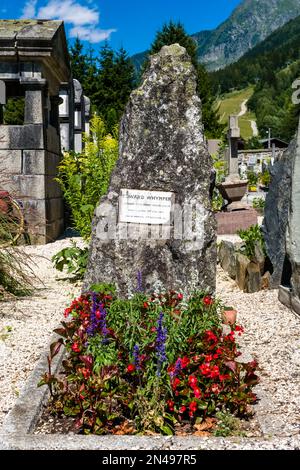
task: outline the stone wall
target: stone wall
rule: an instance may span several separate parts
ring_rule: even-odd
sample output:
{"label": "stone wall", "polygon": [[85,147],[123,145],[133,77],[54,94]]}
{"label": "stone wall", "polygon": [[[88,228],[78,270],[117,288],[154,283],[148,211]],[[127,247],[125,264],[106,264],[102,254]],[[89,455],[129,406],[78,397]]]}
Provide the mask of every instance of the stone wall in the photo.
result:
{"label": "stone wall", "polygon": [[64,211],[62,193],[55,179],[61,156],[60,127],[59,116],[60,90],[62,86],[72,91],[71,73],[63,22],[43,20],[0,20],[0,60],[1,104],[6,105],[7,91],[17,90],[25,98],[24,125],[0,125],[0,163],[1,189],[8,191],[23,204],[27,228],[32,243],[43,243],[55,240],[64,231]]}
{"label": "stone wall", "polygon": [[[15,197],[23,203],[30,236],[32,243],[42,243],[53,240],[64,230],[64,213],[62,195],[58,184],[54,180],[57,173],[57,166],[61,158],[58,146],[48,145],[42,125],[34,124],[21,126],[0,126],[0,174],[3,174],[4,183],[2,185]],[[51,129],[50,133],[54,133],[56,129]],[[56,134],[56,141],[59,142],[59,138]],[[54,138],[52,134],[52,143]]]}

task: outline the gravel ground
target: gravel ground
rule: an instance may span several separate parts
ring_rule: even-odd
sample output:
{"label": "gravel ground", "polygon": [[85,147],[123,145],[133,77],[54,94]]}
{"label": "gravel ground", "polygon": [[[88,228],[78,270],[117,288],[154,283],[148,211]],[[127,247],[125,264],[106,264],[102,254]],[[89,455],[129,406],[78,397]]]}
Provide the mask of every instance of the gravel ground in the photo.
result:
{"label": "gravel ground", "polygon": [[53,329],[58,326],[64,309],[79,292],[81,288],[70,283],[67,276],[54,269],[50,258],[63,248],[70,244],[70,239],[63,239],[47,245],[23,247],[23,250],[31,256],[35,263],[32,267],[39,279],[36,283],[37,287],[33,296],[7,302],[0,302],[0,427],[6,414],[11,408],[18,396],[41,354],[48,346]]}
{"label": "gravel ground", "polygon": [[[244,294],[237,287],[234,281],[230,280],[223,270],[219,267],[217,293],[227,305],[233,305],[238,311],[238,322],[244,326],[245,332],[240,341],[245,361],[255,357],[259,361],[261,382],[256,388],[260,401],[255,407],[256,416],[266,441],[259,443],[254,436],[236,447],[231,440],[224,439],[215,445],[213,439],[206,448],[265,448],[272,449],[285,448],[294,449],[300,447],[300,350],[299,346],[300,319],[277,301],[278,291],[264,291],[253,294]],[[35,271],[44,284],[39,283],[38,289],[33,296],[20,300],[0,303],[0,425],[15,401],[28,376],[34,367],[42,351],[48,346],[52,330],[61,322],[63,309],[79,293],[80,287],[73,284],[62,274],[53,269],[50,259],[57,251],[71,243],[69,238],[44,246],[23,248],[34,257],[36,264]],[[184,437],[179,447],[184,448]],[[11,328],[11,332],[6,331],[7,326]]]}
{"label": "gravel ground", "polygon": [[260,400],[255,407],[255,411],[264,435],[279,438],[292,438],[296,446],[300,444],[300,332],[300,318],[284,306],[278,300],[278,291],[263,291],[253,294],[243,294],[222,269],[218,267],[218,282],[217,293],[227,305],[233,305],[238,311],[238,321],[245,329],[245,334],[241,337],[240,342],[244,358],[249,361],[252,357],[258,359],[260,370],[260,384],[255,388]]}

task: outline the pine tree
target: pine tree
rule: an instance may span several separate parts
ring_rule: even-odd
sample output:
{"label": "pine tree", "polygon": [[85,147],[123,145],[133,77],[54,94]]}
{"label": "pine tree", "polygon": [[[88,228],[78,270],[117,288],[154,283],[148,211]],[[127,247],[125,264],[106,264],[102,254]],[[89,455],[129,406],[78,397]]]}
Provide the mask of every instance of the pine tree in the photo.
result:
{"label": "pine tree", "polygon": [[129,98],[130,94],[134,88],[134,78],[135,72],[133,64],[127,54],[124,48],[121,47],[116,55],[115,62],[116,90],[117,88],[117,106],[118,118],[119,120],[124,110],[124,106],[127,102]]}
{"label": "pine tree", "polygon": [[77,79],[83,86],[85,80],[88,67],[88,63],[87,56],[83,51],[83,45],[79,39],[80,38],[76,38],[73,47],[72,45],[69,52],[70,58],[71,67],[73,78]]}
{"label": "pine tree", "polygon": [[115,127],[119,122],[130,94],[134,87],[134,67],[125,50],[122,48],[116,53],[107,42],[101,47],[98,58],[95,58],[94,50],[90,48],[88,52],[84,52],[83,46],[79,39],[76,39],[70,50],[70,57],[73,77],[80,81],[84,94],[90,98],[92,107],[102,118],[105,121],[108,132],[113,132]]}
{"label": "pine tree", "polygon": [[[197,44],[186,32],[181,22],[175,23],[171,21],[163,26],[162,30],[157,32],[156,36],[151,46],[149,53],[151,55],[159,52],[164,45],[169,45],[177,43],[186,49],[196,70],[197,76],[197,91],[202,103],[202,116],[206,137],[221,137],[224,127],[219,121],[218,115],[214,105],[214,98],[212,92],[212,87],[209,76],[203,65],[199,63],[197,52]],[[149,58],[147,58],[143,68],[147,67],[149,62]]]}
{"label": "pine tree", "polygon": [[107,42],[101,49],[98,61],[99,63],[98,88],[95,98],[95,104],[107,125],[107,129],[111,132],[120,119],[123,113],[130,94],[134,86],[134,68],[124,49],[122,47],[116,54]]}

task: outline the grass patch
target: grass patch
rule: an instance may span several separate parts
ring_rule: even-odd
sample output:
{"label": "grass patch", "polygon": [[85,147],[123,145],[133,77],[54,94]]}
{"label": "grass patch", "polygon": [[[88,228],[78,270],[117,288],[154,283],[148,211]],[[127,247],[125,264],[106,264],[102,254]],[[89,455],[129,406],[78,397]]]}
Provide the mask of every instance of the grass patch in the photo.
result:
{"label": "grass patch", "polygon": [[[254,91],[253,87],[249,87],[242,90],[232,92],[224,95],[218,104],[219,108],[220,123],[227,124],[229,115],[234,114],[240,114],[242,104],[245,100],[249,100],[252,95]],[[255,114],[249,111],[244,115],[239,118],[239,123],[241,130],[241,136],[247,140],[253,136],[250,120],[256,120]]]}

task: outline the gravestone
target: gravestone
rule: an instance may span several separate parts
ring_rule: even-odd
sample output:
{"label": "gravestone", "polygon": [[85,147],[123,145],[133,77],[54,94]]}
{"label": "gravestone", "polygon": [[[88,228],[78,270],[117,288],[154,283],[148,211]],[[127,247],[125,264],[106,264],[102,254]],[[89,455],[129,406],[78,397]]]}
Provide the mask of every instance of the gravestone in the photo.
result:
{"label": "gravestone", "polygon": [[288,149],[284,152],[283,156],[276,161],[271,171],[271,180],[270,189],[266,199],[266,206],[263,230],[266,243],[266,248],[268,256],[272,265],[272,271],[270,283],[271,287],[275,288],[279,287],[279,299],[286,305],[291,308],[300,315],[300,193],[299,189],[300,185],[300,120],[298,130],[295,138],[291,143]]}
{"label": "gravestone", "polygon": [[119,159],[113,173],[107,195],[101,199],[94,218],[88,265],[84,282],[84,289],[88,290],[93,283],[116,282],[120,295],[126,295],[131,286],[135,287],[137,272],[141,271],[144,290],[150,291],[158,280],[167,288],[182,289],[200,288],[213,292],[215,288],[216,270],[216,249],[215,220],[211,210],[209,191],[212,162],[205,143],[201,115],[201,103],[196,92],[196,74],[186,50],[177,44],[163,47],[159,53],[151,57],[151,63],[144,75],[142,85],[132,93],[120,126],[120,140]]}
{"label": "gravestone", "polygon": [[286,236],[289,213],[289,207],[291,196],[291,188],[293,161],[292,155],[296,153],[296,142],[294,139],[288,148],[270,169],[271,179],[270,187],[266,197],[265,210],[265,215],[262,228],[266,246],[267,255],[271,263],[271,275],[270,288],[278,288],[281,283],[284,263],[286,255]]}

